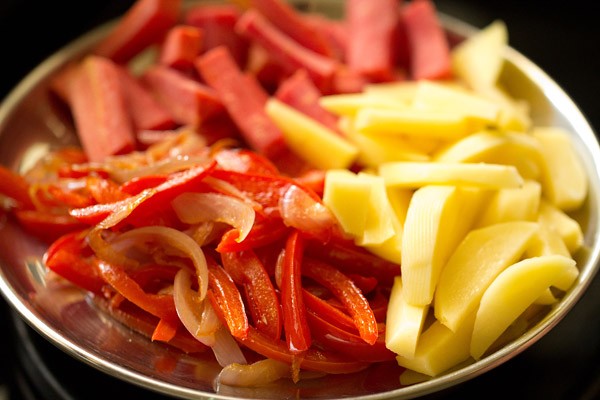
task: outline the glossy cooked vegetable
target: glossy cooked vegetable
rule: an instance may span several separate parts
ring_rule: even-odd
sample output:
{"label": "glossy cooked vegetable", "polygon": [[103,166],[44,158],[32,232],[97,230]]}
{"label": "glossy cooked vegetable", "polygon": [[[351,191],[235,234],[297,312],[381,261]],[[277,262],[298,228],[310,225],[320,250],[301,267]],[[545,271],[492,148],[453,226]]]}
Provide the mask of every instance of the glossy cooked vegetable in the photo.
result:
{"label": "glossy cooked vegetable", "polygon": [[[54,79],[52,88],[70,108],[82,148],[53,150],[22,176],[0,167],[0,194],[22,227],[50,244],[43,261],[52,272],[89,292],[100,308],[138,332],[192,354],[211,351],[223,369],[218,379],[221,384],[253,386],[288,376],[296,382],[308,371],[331,374],[350,373],[395,359],[402,367],[433,376],[469,358],[480,358],[516,318],[533,303],[553,303],[573,282],[577,273],[571,257],[581,246],[581,227],[565,212],[579,209],[587,194],[586,178],[563,131],[531,126],[521,106],[497,87],[498,59],[490,60],[488,67],[470,68],[479,50],[489,44],[478,37],[457,49],[451,49],[431,1],[348,1],[343,21],[300,13],[281,0],[257,0],[181,7],[180,2],[139,0],[92,52],[69,64]],[[515,280],[528,276],[545,276],[533,297],[505,290]],[[516,296],[514,309],[501,309],[499,295]],[[501,39],[502,26],[496,25],[482,37]],[[486,328],[492,313],[501,312],[505,319]],[[548,161],[560,156],[569,176]],[[493,248],[495,258],[476,253],[478,248]],[[528,212],[514,213],[515,205],[527,204]],[[501,58],[501,45],[489,58]],[[148,63],[148,51],[156,56]]]}

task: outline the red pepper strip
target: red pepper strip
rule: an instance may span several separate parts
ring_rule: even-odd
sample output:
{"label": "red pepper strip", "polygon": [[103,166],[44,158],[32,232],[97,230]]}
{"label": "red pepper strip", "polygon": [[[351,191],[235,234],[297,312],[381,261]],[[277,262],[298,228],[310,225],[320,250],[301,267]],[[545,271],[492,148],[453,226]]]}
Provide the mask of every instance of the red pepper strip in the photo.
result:
{"label": "red pepper strip", "polygon": [[377,279],[371,276],[366,276],[353,273],[349,273],[348,276],[355,284],[359,288],[363,294],[367,294],[374,290],[377,287],[378,283]]}
{"label": "red pepper strip", "polygon": [[254,174],[271,175],[275,176],[280,175],[276,166],[267,158],[251,150],[238,148],[236,149],[222,149],[214,155],[219,167],[226,170]]}
{"label": "red pepper strip", "polygon": [[167,31],[171,27],[177,22],[180,15],[182,0],[141,0],[136,2],[119,21],[117,25],[107,36],[103,38],[94,50],[95,54],[103,55],[123,64],[150,45],[159,41]]}
{"label": "red pepper strip", "polygon": [[332,324],[344,330],[358,332],[352,318],[345,313],[328,302],[313,294],[307,290],[303,290],[303,298],[307,308],[328,321]]}
{"label": "red pepper strip", "polygon": [[45,265],[51,270],[81,288],[97,294],[101,294],[105,283],[94,263],[90,261],[93,254],[91,250],[87,245],[85,239],[88,230],[69,233],[61,237],[52,243],[44,254],[43,260]]}
{"label": "red pepper strip", "polygon": [[145,175],[143,176],[135,177],[121,184],[120,189],[121,191],[133,196],[138,194],[142,192],[143,190],[155,187],[165,182],[169,179],[168,175]]}
{"label": "red pepper strip", "polygon": [[248,196],[258,203],[262,205],[264,210],[269,214],[278,212],[280,198],[291,185],[298,186],[311,197],[320,202],[321,198],[312,190],[302,185],[293,179],[282,175],[277,176],[249,173],[245,173],[216,169],[210,173],[213,177],[229,182]]}
{"label": "red pepper strip", "polygon": [[[133,330],[149,338],[151,338],[160,320],[156,317],[142,310],[131,303],[123,302],[118,308],[112,307],[112,302],[96,295],[93,299],[95,304],[101,309],[121,323]],[[191,336],[187,330],[183,329],[178,329],[176,335],[167,343],[170,345],[188,354],[204,353],[209,348]]]}
{"label": "red pepper strip", "polygon": [[87,224],[94,225],[99,223],[111,214],[128,208],[131,212],[120,222],[126,222],[136,226],[145,226],[163,217],[165,212],[172,211],[169,202],[179,194],[190,191],[194,191],[202,181],[216,166],[216,162],[212,161],[207,165],[202,165],[169,175],[167,180],[155,187],[141,192],[137,195],[118,202],[94,205],[89,207],[69,210],[70,215]]}
{"label": "red pepper strip", "polygon": [[281,318],[280,303],[274,287],[266,270],[262,263],[255,253],[251,250],[233,253],[224,253],[221,258],[225,269],[237,284],[243,286],[250,313],[255,326],[259,331],[263,332],[274,339],[279,339],[281,335],[282,323]]}
{"label": "red pepper strip", "polygon": [[88,176],[86,179],[86,189],[90,194],[96,203],[107,203],[122,200],[129,196],[128,194],[122,191],[119,185],[114,182],[114,181],[93,176]]}
{"label": "red pepper strip", "polygon": [[24,177],[1,165],[0,166],[0,195],[3,195],[16,201],[18,208],[25,209],[31,209],[35,208],[29,196],[29,184]]}
{"label": "red pepper strip", "polygon": [[94,263],[98,269],[102,278],[119,293],[128,300],[135,304],[142,309],[157,317],[174,320],[177,316],[175,307],[172,295],[164,294],[156,294],[146,293],[126,272],[123,268],[94,258]]}
{"label": "red pepper strip", "polygon": [[52,243],[62,236],[71,232],[78,231],[87,227],[86,225],[69,215],[58,214],[54,214],[42,211],[32,210],[15,210],[14,215],[18,219],[19,223],[27,232],[48,243]]}
{"label": "red pepper strip", "polygon": [[[357,372],[366,368],[369,364],[347,358],[331,352],[311,348],[302,354],[302,359],[300,362],[300,369],[323,372],[330,374],[341,374]],[[265,334],[260,332],[254,328],[250,327],[247,337],[239,341],[250,349],[266,357],[290,364],[293,364],[298,361],[298,355],[287,348],[286,343],[280,340],[274,340]]]}
{"label": "red pepper strip", "polygon": [[218,310],[233,336],[237,338],[242,339],[246,337],[248,333],[249,325],[245,310],[245,307],[240,292],[229,274],[223,268],[207,257],[209,273],[209,297],[215,309]]}
{"label": "red pepper strip", "polygon": [[307,315],[310,326],[314,339],[324,347],[348,356],[357,360],[365,362],[381,362],[395,359],[395,353],[386,348],[385,341],[385,331],[379,333],[375,342],[371,344],[366,343],[360,336],[336,326],[317,314],[313,310],[308,310]]}
{"label": "red pepper strip", "polygon": [[224,253],[228,252],[241,251],[252,249],[270,244],[278,240],[285,235],[289,228],[285,226],[280,219],[269,218],[255,221],[254,225],[244,240],[240,242],[236,241],[240,232],[236,229],[229,230],[223,235],[216,249],[220,253]]}
{"label": "red pepper strip", "polygon": [[378,336],[377,322],[369,303],[360,290],[351,279],[337,269],[326,263],[315,259],[305,258],[302,271],[304,275],[310,278],[324,286],[332,292],[332,294],[342,302],[353,320],[359,332],[362,339],[369,344],[374,344]]}
{"label": "red pepper strip", "polygon": [[316,258],[322,259],[335,266],[345,273],[354,273],[366,276],[373,276],[378,280],[379,284],[387,287],[391,287],[393,283],[394,277],[400,274],[400,267],[399,265],[380,258],[355,245],[353,242],[340,239],[333,239],[331,242],[324,244],[318,241],[307,241],[307,253]]}
{"label": "red pepper strip", "polygon": [[287,239],[284,254],[281,275],[281,299],[283,315],[283,321],[286,340],[289,349],[292,353],[297,354],[307,350],[311,345],[311,337],[306,318],[306,311],[303,300],[302,293],[302,272],[301,270],[303,261],[304,241],[299,231],[293,230]]}
{"label": "red pepper strip", "polygon": [[173,319],[161,318],[156,326],[151,338],[152,341],[157,341],[168,342],[174,338],[177,332],[178,326],[179,328],[179,323],[177,319]]}

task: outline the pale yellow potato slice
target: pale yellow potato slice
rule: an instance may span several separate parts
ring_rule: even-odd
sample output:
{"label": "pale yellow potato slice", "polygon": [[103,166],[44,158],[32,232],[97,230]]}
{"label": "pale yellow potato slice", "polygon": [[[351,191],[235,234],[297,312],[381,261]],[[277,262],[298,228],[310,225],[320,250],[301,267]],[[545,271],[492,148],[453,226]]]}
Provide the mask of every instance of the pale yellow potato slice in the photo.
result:
{"label": "pale yellow potato slice", "polygon": [[571,257],[571,253],[565,243],[563,239],[557,231],[553,230],[541,223],[540,224],[540,228],[526,252],[525,255],[527,258],[551,255],[561,255],[567,257]]}
{"label": "pale yellow potato slice", "polygon": [[356,146],[335,132],[303,113],[274,98],[270,98],[265,105],[265,110],[267,114],[281,130],[290,149],[317,168],[325,169],[338,168],[347,168],[354,162],[359,152]]}
{"label": "pale yellow potato slice", "polygon": [[456,366],[462,362],[470,359],[470,349],[471,337],[475,315],[474,311],[464,321],[456,331],[452,331],[438,321],[434,322],[420,335],[414,357],[405,357],[398,355],[396,359],[399,365],[419,373],[425,374],[429,376],[436,376]]}
{"label": "pale yellow potato slice", "polygon": [[447,186],[429,185],[416,190],[412,197],[408,209],[403,233],[401,267],[404,297],[408,303],[420,306],[430,304],[443,266],[460,241],[471,227],[474,218],[480,208],[481,192],[476,190],[462,190],[455,186]]}
{"label": "pale yellow potato slice", "polygon": [[544,199],[541,199],[538,218],[539,224],[544,227],[557,233],[561,237],[570,253],[573,254],[582,247],[584,238],[581,225],[575,220],[555,205]]}
{"label": "pale yellow potato slice", "polygon": [[500,108],[500,114],[498,122],[498,127],[503,130],[506,130],[522,132],[528,132],[532,126],[532,121],[530,115],[530,106],[526,101],[519,99],[515,99],[506,93],[507,92],[498,86],[494,86],[480,90],[478,93],[489,100],[495,102]]}
{"label": "pale yellow potato slice", "polygon": [[364,247],[371,252],[385,259],[401,265],[402,241],[405,221],[408,208],[413,192],[411,190],[396,188],[388,188],[386,191],[389,203],[394,213],[390,216],[395,233],[391,238],[380,244],[374,245],[365,245]]}
{"label": "pale yellow potato slice", "polygon": [[378,83],[372,84],[368,84],[364,87],[363,94],[368,97],[383,99],[389,99],[393,101],[397,101],[407,105],[412,104],[413,99],[419,83],[415,81],[402,81],[400,82]]}
{"label": "pale yellow potato slice", "polygon": [[497,224],[487,227],[471,230],[457,247],[440,274],[434,301],[435,317],[452,331],[459,329],[469,314],[475,311],[484,292],[499,273],[520,259],[527,249],[539,228],[536,222],[516,221]]}
{"label": "pale yellow potato slice", "polygon": [[322,96],[319,100],[319,104],[328,111],[340,116],[355,116],[358,111],[364,108],[374,108],[391,109],[408,108],[409,103],[401,99],[396,99],[390,96],[369,96],[362,93],[353,93],[351,94],[339,94]]}
{"label": "pale yellow potato slice", "polygon": [[421,138],[433,138],[447,140],[455,140],[473,132],[473,129],[465,116],[449,111],[440,111],[424,110],[411,108],[397,109],[369,108],[362,108],[356,114],[354,126],[360,132],[382,135],[402,135],[415,136]]}
{"label": "pale yellow potato slice", "polygon": [[500,273],[484,292],[476,315],[470,349],[470,353],[473,358],[479,359],[509,325],[552,285],[562,290],[568,290],[578,276],[578,271],[575,261],[569,257],[553,255],[525,259],[512,265]]}
{"label": "pale yellow potato slice", "polygon": [[427,185],[455,185],[474,186],[491,189],[508,188],[519,188],[525,182],[514,166],[496,164],[474,163],[452,163],[430,162],[391,162],[382,164],[378,168],[379,175],[385,179],[386,185],[410,188],[416,188]]}
{"label": "pale yellow potato slice", "polygon": [[431,81],[424,80],[419,82],[414,96],[413,105],[414,108],[427,110],[442,110],[446,112],[452,112],[469,118],[473,124],[480,123],[474,127],[496,126],[500,115],[500,107],[487,99],[463,88],[454,87]]}
{"label": "pale yellow potato slice", "polygon": [[328,170],[326,174],[323,198],[324,203],[333,213],[339,221],[345,232],[354,238],[356,243],[360,245],[372,245],[381,244],[394,236],[396,232],[392,221],[395,215],[387,197],[386,187],[382,178],[371,174],[362,173],[356,174],[348,170]]}
{"label": "pale yellow potato slice", "polygon": [[354,238],[362,236],[365,228],[368,211],[367,203],[369,203],[371,194],[371,183],[366,179],[360,179],[353,172],[343,169],[331,169],[326,172],[323,196],[323,203],[330,209],[337,219],[344,231]]}
{"label": "pale yellow potato slice", "polygon": [[397,354],[409,358],[414,357],[417,345],[417,342],[423,328],[429,307],[429,305],[417,306],[408,303],[404,297],[403,292],[402,278],[398,275],[394,280],[387,311],[385,338],[386,347]]}
{"label": "pale yellow potato slice", "polygon": [[514,165],[524,178],[536,179],[541,175],[542,161],[541,146],[532,136],[523,133],[509,132],[503,132],[492,130],[483,130],[451,143],[433,154],[433,160],[439,162],[455,162],[474,163],[483,162],[493,164]]}
{"label": "pale yellow potato slice", "polygon": [[504,54],[508,41],[508,34],[506,26],[503,21],[497,20],[475,34],[471,36],[454,48],[451,54],[453,71],[456,76],[466,82],[469,87],[476,91],[481,91],[486,89],[495,85],[498,80],[500,73],[504,63]]}
{"label": "pale yellow potato slice", "polygon": [[475,225],[477,227],[481,227],[503,222],[516,221],[535,221],[538,215],[541,196],[541,186],[539,182],[531,180],[526,180],[521,188],[506,188],[497,190],[491,197],[489,201],[484,208]]}
{"label": "pale yellow potato slice", "polygon": [[388,199],[385,184],[383,178],[374,175],[361,172],[357,174],[357,179],[367,180],[370,184],[370,193],[368,203],[365,205],[367,210],[365,225],[362,235],[357,238],[356,243],[362,246],[371,245],[379,245],[394,237],[396,233],[395,227],[400,225],[393,222],[396,217]]}
{"label": "pale yellow potato slice", "polygon": [[353,127],[354,120],[349,118],[340,119],[340,127],[344,132],[349,140],[360,150],[356,160],[367,167],[376,167],[380,164],[388,162],[399,161],[429,161],[430,157],[423,148],[414,145],[411,141],[404,137],[396,136],[374,135],[358,131]]}
{"label": "pale yellow potato slice", "polygon": [[554,205],[566,212],[580,208],[586,198],[588,190],[588,179],[580,159],[575,150],[569,133],[561,127],[535,127],[531,134],[541,143],[544,163],[542,182],[544,194]]}

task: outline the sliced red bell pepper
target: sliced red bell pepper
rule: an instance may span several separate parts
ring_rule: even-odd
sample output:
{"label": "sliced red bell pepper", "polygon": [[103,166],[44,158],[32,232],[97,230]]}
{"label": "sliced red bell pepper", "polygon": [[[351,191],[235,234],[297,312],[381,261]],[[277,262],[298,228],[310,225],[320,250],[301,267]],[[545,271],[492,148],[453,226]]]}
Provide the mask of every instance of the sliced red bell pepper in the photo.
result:
{"label": "sliced red bell pepper", "polygon": [[15,210],[14,214],[17,219],[24,230],[47,243],[51,243],[62,236],[75,231],[80,231],[88,226],[69,215],[63,214],[55,214],[43,211],[33,210]]}
{"label": "sliced red bell pepper", "polygon": [[348,0],[345,4],[345,12],[347,24],[348,42],[346,57],[346,61],[349,68],[376,82],[389,81],[393,78],[393,70],[395,66],[395,54],[398,43],[395,41],[399,24],[399,2],[395,0]]}
{"label": "sliced red bell pepper", "polygon": [[405,30],[409,46],[410,73],[413,79],[417,80],[424,79],[445,79],[451,77],[451,64],[449,43],[437,15],[435,4],[430,0],[418,0],[409,2],[402,10],[401,17]]}
{"label": "sliced red bell pepper", "polygon": [[262,263],[252,249],[247,251],[223,253],[221,257],[224,269],[228,272],[235,282],[243,287],[248,307],[256,328],[260,331],[265,333],[275,339],[280,339],[282,327],[280,304],[276,291],[266,270]]}
{"label": "sliced red bell pepper", "polygon": [[303,261],[304,241],[299,231],[293,230],[288,237],[285,246],[281,276],[281,300],[283,315],[283,321],[286,340],[289,349],[292,353],[297,354],[304,352],[311,346],[311,336],[306,317],[306,310],[304,304],[302,290],[302,267]]}
{"label": "sliced red bell pepper", "polygon": [[396,264],[378,257],[362,248],[358,247],[352,242],[347,240],[334,238],[330,242],[326,243],[315,241],[308,241],[307,246],[307,254],[323,260],[331,264],[335,265],[342,271],[346,273],[354,273],[367,276],[372,276],[376,278],[381,286],[391,287],[393,283],[394,277],[400,274],[400,266]]}
{"label": "sliced red bell pepper", "polygon": [[166,109],[163,105],[158,102],[149,89],[145,86],[123,66],[118,70],[126,105],[137,136],[139,132],[147,130],[164,130],[176,128],[177,124],[170,113]]}
{"label": "sliced red bell pepper", "polygon": [[175,320],[177,315],[172,294],[155,294],[145,292],[127,273],[122,267],[92,257],[92,262],[97,269],[102,279],[125,298],[142,309],[157,317],[169,320]]}
{"label": "sliced red bell pepper", "polygon": [[279,0],[250,0],[250,6],[256,9],[270,21],[279,29],[294,40],[303,46],[319,54],[329,57],[334,55],[333,50],[326,39],[320,31],[316,31],[307,22],[303,15],[296,11],[289,2]]}
{"label": "sliced red bell pepper", "polygon": [[132,196],[136,195],[142,192],[143,190],[153,188],[162,184],[168,180],[169,176],[165,174],[158,175],[145,175],[133,178],[121,184],[120,189],[123,192],[128,194]]}
{"label": "sliced red bell pepper", "polygon": [[275,97],[325,126],[334,132],[340,134],[338,123],[339,118],[334,114],[325,109],[319,104],[319,100],[322,94],[309,77],[305,70],[298,70],[282,82],[275,93]]}
{"label": "sliced red bell pepper", "polygon": [[77,231],[65,234],[51,244],[44,254],[43,259],[44,263],[48,268],[77,286],[85,290],[98,294],[102,294],[102,289],[106,284],[92,259],[92,251],[86,243],[86,239],[87,230],[82,231]]}
{"label": "sliced red bell pepper", "polygon": [[264,109],[264,101],[266,94],[260,90],[259,86],[249,83],[248,79],[237,64],[226,47],[221,46],[207,52],[196,60],[195,65],[198,72],[208,84],[218,93],[218,97],[222,102],[233,120],[239,128],[243,137],[252,149],[270,158],[276,156],[286,148],[282,133],[267,115]]}
{"label": "sliced red bell pepper", "polygon": [[146,226],[158,221],[166,215],[169,221],[176,219],[169,203],[179,194],[197,189],[204,179],[216,166],[216,162],[212,161],[205,165],[194,166],[186,170],[169,175],[167,180],[157,186],[142,191],[136,195],[117,202],[92,205],[88,207],[70,210],[68,213],[80,221],[90,225],[97,225],[112,214],[125,210],[129,212],[119,223],[129,223],[134,226]]}
{"label": "sliced red bell pepper", "polygon": [[279,172],[277,168],[269,159],[250,150],[238,148],[236,149],[224,149],[219,151],[213,156],[216,160],[220,168],[231,171],[235,171],[245,173],[272,175],[279,175]]}
{"label": "sliced red bell pepper", "polygon": [[133,150],[136,145],[131,120],[125,101],[117,65],[107,58],[89,55],[81,63],[69,87],[68,98],[73,115],[78,136],[88,159],[94,162],[101,162],[108,156],[127,153]]}
{"label": "sliced red bell pepper", "polygon": [[[125,302],[116,307],[109,301],[99,296],[95,296],[93,299],[95,305],[119,322],[131,329],[149,338],[151,338],[159,322],[158,318],[142,310],[138,307],[131,303]],[[197,340],[185,329],[178,329],[174,337],[167,343],[170,345],[188,354],[200,354],[205,352],[210,348]]]}
{"label": "sliced red bell pepper", "polygon": [[107,36],[103,38],[93,50],[95,54],[110,58],[118,63],[125,63],[147,47],[161,40],[169,28],[173,26],[180,18],[182,0],[137,0],[119,20],[116,25]]}
{"label": "sliced red bell pepper", "polygon": [[269,54],[280,62],[287,70],[290,73],[299,69],[305,69],[313,81],[322,92],[328,92],[334,75],[339,66],[339,62],[333,58],[327,57],[308,49],[292,39],[276,27],[255,9],[248,9],[241,17],[236,25],[236,31],[249,40],[256,42],[266,49]]}
{"label": "sliced red bell pepper", "polygon": [[180,325],[179,319],[173,319],[161,318],[155,328],[152,334],[151,339],[153,341],[157,341],[168,342],[174,338]]}
{"label": "sliced red bell pepper", "polygon": [[337,269],[330,265],[315,259],[305,258],[302,268],[302,274],[310,278],[324,286],[331,291],[333,295],[341,301],[352,318],[359,332],[361,338],[366,342],[373,345],[377,340],[378,335],[377,322],[369,303],[360,290],[351,279]]}
{"label": "sliced red bell pepper", "polygon": [[308,290],[304,289],[303,292],[303,299],[308,309],[325,319],[330,323],[340,328],[350,332],[358,332],[354,323],[351,317],[338,308],[332,305],[327,301],[322,299]]}
{"label": "sliced red bell pepper", "polygon": [[349,357],[360,361],[373,363],[394,360],[397,355],[388,349],[385,344],[385,332],[380,332],[375,342],[371,344],[365,342],[361,337],[356,334],[340,328],[331,323],[326,319],[309,309],[307,315],[312,334],[316,342],[327,348],[345,355]]}
{"label": "sliced red bell pepper", "polygon": [[304,191],[311,197],[317,201],[321,201],[320,197],[313,191],[307,187],[303,186],[297,181],[291,178],[281,175],[276,176],[251,173],[245,173],[215,169],[210,175],[233,184],[237,188],[252,199],[263,206],[264,214],[278,216],[279,201],[281,197],[289,187],[293,185],[298,187]]}
{"label": "sliced red bell pepper", "polygon": [[239,67],[244,68],[247,62],[249,45],[246,39],[235,33],[234,28],[241,14],[240,8],[233,4],[198,4],[189,8],[182,17],[183,22],[188,25],[194,26],[199,28],[203,31],[204,35],[201,52],[206,52],[217,47],[224,46],[227,48]]}
{"label": "sliced red bell pepper", "polygon": [[176,25],[169,30],[163,43],[162,43],[158,62],[164,66],[184,71],[190,70],[193,66],[193,61],[200,53],[203,37],[203,31],[197,27],[186,25]]}
{"label": "sliced red bell pepper", "polygon": [[145,70],[141,78],[142,82],[149,87],[160,103],[169,111],[176,122],[183,125],[190,125],[196,127],[200,126],[204,121],[216,116],[223,112],[223,105],[213,89],[191,78],[176,70],[160,65],[154,65]]}
{"label": "sliced red bell pepper", "polygon": [[29,184],[25,178],[19,174],[11,170],[4,166],[0,165],[0,195],[2,195],[12,199],[16,202],[17,207],[21,209],[33,209],[34,207],[29,195]]}
{"label": "sliced red bell pepper", "polygon": [[370,364],[350,359],[334,352],[312,348],[309,349],[299,356],[288,349],[286,343],[280,340],[276,341],[255,329],[250,327],[247,337],[239,341],[250,349],[266,357],[293,365],[299,362],[299,367],[306,370],[322,372],[330,374],[340,374],[357,372],[366,368]]}
{"label": "sliced red bell pepper", "polygon": [[233,337],[240,339],[244,339],[247,335],[249,330],[249,325],[243,301],[240,292],[229,274],[220,266],[210,259],[208,259],[209,279],[209,289],[208,296],[211,301],[213,306],[224,321]]}
{"label": "sliced red bell pepper", "polygon": [[241,251],[254,249],[268,245],[279,240],[286,235],[289,229],[283,223],[280,219],[270,218],[256,220],[249,233],[243,241],[239,242],[236,240],[239,236],[239,231],[236,229],[232,229],[226,232],[221,238],[216,248],[219,253]]}

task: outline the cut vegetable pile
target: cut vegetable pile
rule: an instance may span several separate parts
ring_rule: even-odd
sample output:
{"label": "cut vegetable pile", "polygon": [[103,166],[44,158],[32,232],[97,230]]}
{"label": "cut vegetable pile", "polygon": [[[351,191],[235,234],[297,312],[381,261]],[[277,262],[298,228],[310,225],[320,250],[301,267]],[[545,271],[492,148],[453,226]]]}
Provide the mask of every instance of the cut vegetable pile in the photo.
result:
{"label": "cut vegetable pile", "polygon": [[480,359],[521,334],[573,286],[579,273],[574,256],[583,247],[583,229],[571,213],[581,210],[588,195],[588,180],[568,133],[559,127],[533,125],[525,102],[512,98],[499,84],[508,34],[499,20],[452,48],[430,0],[348,0],[341,20],[298,12],[284,0],[251,0],[183,7],[181,0],[138,0],[90,53],[68,64],[53,78],[51,91],[70,111],[82,148],[54,149],[21,175],[0,166],[0,193],[5,208],[29,233],[50,244],[43,260],[52,273],[89,292],[96,305],[132,329],[189,354],[212,352],[223,369],[216,380],[219,385],[257,386],[286,377],[296,381],[320,375],[358,372],[376,363],[398,362],[403,385],[442,374],[464,363]]}

